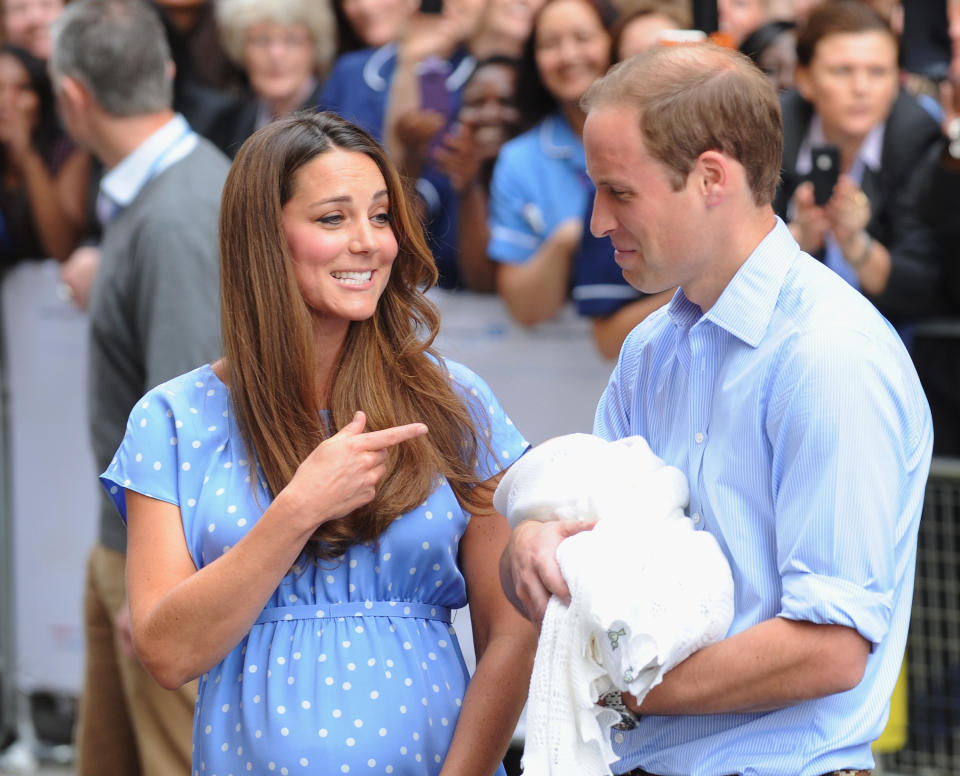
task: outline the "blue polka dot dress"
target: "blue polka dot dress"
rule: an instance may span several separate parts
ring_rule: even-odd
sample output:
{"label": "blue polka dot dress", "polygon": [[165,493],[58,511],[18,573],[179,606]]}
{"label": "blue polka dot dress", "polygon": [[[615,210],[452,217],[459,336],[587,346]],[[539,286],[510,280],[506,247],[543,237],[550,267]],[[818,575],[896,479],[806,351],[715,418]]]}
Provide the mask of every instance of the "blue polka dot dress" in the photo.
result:
{"label": "blue polka dot dress", "polygon": [[[201,677],[195,716],[193,770],[196,776],[239,776],[243,774],[437,774],[444,762],[469,678],[451,622],[452,611],[467,604],[464,578],[457,565],[458,545],[469,520],[445,480],[421,506],[395,520],[376,544],[355,545],[340,559],[317,563],[301,561],[283,580],[247,636],[214,668]],[[271,500],[255,462],[250,459],[229,410],[227,389],[208,365],[152,389],[133,410],[119,452],[101,479],[125,519],[125,488],[179,506],[188,547],[198,569],[225,553],[249,531]],[[477,412],[478,427],[491,443],[492,455],[481,455],[481,477],[485,479],[516,460],[528,447],[484,382],[464,366],[445,361],[452,380],[484,413]],[[249,478],[257,477],[258,500],[254,498]]]}

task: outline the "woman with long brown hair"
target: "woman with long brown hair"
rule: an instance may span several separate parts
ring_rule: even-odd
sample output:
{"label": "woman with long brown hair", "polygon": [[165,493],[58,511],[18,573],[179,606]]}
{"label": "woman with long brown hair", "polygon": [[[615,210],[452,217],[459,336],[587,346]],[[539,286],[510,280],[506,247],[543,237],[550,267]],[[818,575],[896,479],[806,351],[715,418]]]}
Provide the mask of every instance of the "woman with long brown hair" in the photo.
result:
{"label": "woman with long brown hair", "polygon": [[[536,636],[504,598],[496,569],[509,529],[490,504],[498,473],[528,447],[485,384],[464,366],[443,360],[430,348],[440,320],[423,291],[436,280],[436,270],[392,164],[368,133],[329,113],[285,118],[254,134],[240,150],[224,188],[220,230],[224,358],[152,390],[132,412],[125,440],[103,480],[128,522],[128,588],[136,653],[160,683],[172,687],[201,676],[194,732],[194,769],[212,773],[493,773],[498,770],[524,700]],[[449,615],[469,600],[478,662],[470,684]]]}

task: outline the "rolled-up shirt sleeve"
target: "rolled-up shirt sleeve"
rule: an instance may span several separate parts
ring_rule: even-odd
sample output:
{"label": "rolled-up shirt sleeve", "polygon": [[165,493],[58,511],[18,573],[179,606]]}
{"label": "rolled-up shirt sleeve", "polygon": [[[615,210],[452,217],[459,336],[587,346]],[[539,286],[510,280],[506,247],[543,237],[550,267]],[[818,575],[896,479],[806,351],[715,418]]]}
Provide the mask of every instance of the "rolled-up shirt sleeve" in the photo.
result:
{"label": "rolled-up shirt sleeve", "polygon": [[894,592],[905,570],[897,565],[913,561],[913,554],[898,551],[915,537],[917,525],[909,516],[917,511],[904,506],[921,497],[909,474],[924,464],[929,432],[923,417],[898,397],[908,395],[905,372],[897,366],[899,355],[854,332],[826,329],[799,335],[773,378],[766,430],[771,443],[777,560],[782,586],[780,617],[853,628],[874,645],[888,633],[893,612]]}

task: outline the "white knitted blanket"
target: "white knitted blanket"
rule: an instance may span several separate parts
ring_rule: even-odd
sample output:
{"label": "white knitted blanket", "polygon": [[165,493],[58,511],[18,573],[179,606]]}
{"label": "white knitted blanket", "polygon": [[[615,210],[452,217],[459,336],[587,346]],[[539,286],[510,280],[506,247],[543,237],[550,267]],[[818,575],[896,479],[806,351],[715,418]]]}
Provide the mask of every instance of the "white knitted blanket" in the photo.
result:
{"label": "white knitted blanket", "polygon": [[534,665],[527,705],[523,766],[526,776],[588,776],[611,773],[609,765],[617,760],[610,741],[610,729],[620,715],[595,703],[601,694],[616,687],[641,699],[662,680],[664,674],[695,651],[724,637],[733,618],[733,579],[726,559],[712,534],[697,530],[683,512],[690,496],[685,476],[653,454],[643,437],[634,436],[611,443],[588,434],[572,434],[551,439],[527,453],[510,468],[495,492],[494,505],[514,525],[525,519],[598,519],[595,529],[570,536],[558,548],[557,559],[572,596],[569,608],[554,596],[547,606]]}

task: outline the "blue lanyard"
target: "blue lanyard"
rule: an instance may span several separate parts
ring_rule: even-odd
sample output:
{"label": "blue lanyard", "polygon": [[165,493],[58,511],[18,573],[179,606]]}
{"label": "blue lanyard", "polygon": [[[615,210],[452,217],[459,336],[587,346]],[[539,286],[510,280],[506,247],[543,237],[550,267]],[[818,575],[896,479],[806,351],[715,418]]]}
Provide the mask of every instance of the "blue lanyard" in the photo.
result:
{"label": "blue lanyard", "polygon": [[148,169],[140,186],[140,191],[144,187],[156,176],[165,169],[164,164],[168,158],[181,143],[192,137],[196,137],[196,133],[191,127],[187,126],[185,130],[173,141],[168,145],[160,155],[156,157]]}

